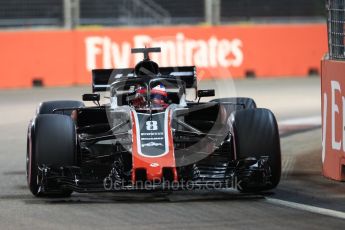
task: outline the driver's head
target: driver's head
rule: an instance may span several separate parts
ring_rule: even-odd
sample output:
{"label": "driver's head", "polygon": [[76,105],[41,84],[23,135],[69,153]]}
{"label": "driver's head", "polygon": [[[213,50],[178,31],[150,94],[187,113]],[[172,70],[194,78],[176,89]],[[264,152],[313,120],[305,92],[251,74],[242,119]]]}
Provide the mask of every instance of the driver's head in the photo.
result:
{"label": "driver's head", "polygon": [[152,88],[151,91],[150,98],[151,96],[151,103],[155,106],[167,107],[168,106],[167,101],[168,101],[167,96],[167,92],[165,86],[162,84],[158,84],[158,85]]}

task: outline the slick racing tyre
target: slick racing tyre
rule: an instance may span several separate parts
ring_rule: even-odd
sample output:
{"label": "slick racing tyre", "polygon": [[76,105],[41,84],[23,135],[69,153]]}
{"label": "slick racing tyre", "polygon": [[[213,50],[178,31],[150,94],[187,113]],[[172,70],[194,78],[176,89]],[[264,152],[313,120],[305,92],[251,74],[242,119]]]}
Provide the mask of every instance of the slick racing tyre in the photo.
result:
{"label": "slick racing tyre", "polygon": [[248,109],[244,110],[239,110],[232,113],[229,119],[230,129],[233,136],[235,153],[238,160],[254,157],[258,159],[264,156],[268,156],[268,164],[271,174],[269,184],[261,187],[250,187],[243,183],[240,190],[243,192],[254,192],[268,190],[275,188],[279,184],[281,173],[281,154],[279,133],[276,120],[272,112],[267,109]]}
{"label": "slick racing tyre", "polygon": [[27,180],[29,188],[33,195],[38,196],[42,196],[47,195],[64,197],[70,195],[73,191],[58,188],[53,190],[55,192],[43,191],[40,188],[40,180],[38,171],[40,166],[44,165],[57,167],[66,166],[71,166],[75,165],[76,159],[76,132],[74,123],[69,116],[54,114],[44,114],[36,116],[34,121],[30,124],[27,139],[27,158],[26,162],[27,166]]}
{"label": "slick racing tyre", "polygon": [[[37,111],[37,114],[54,114],[54,110],[56,109],[65,108],[78,108],[83,107],[85,106],[83,102],[79,101],[67,100],[63,100],[65,101],[52,101],[42,102],[39,107]],[[71,115],[72,111],[73,110],[67,110],[63,113],[62,111],[56,112],[56,114],[60,114]]]}

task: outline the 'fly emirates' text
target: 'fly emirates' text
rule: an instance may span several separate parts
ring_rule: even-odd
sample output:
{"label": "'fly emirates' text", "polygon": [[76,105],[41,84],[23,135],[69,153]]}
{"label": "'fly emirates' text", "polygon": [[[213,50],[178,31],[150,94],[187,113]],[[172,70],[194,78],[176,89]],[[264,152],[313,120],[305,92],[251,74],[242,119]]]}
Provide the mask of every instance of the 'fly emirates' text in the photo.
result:
{"label": "'fly emirates' text", "polygon": [[150,58],[155,61],[161,66],[187,66],[194,65],[198,67],[213,68],[217,68],[240,67],[243,61],[242,41],[236,38],[231,40],[225,39],[219,39],[213,35],[207,40],[201,39],[195,40],[188,38],[182,33],[177,33],[175,37],[170,37],[154,38],[147,35],[137,35],[133,36],[133,41],[120,43],[114,42],[109,36],[90,36],[85,39],[86,49],[86,66],[89,71],[96,68],[127,68],[142,60],[142,55],[139,54],[131,55],[131,48],[158,47],[162,48],[161,53],[151,53]]}

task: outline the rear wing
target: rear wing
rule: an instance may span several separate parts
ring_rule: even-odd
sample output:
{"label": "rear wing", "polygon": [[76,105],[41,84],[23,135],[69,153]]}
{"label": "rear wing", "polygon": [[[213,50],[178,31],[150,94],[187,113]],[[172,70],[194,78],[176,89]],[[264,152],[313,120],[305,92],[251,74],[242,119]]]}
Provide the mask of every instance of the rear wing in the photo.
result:
{"label": "rear wing", "polygon": [[[109,90],[110,85],[118,80],[122,80],[128,78],[135,78],[134,69],[132,68],[126,68],[122,69],[96,69],[92,70],[92,88],[93,92],[100,92]],[[196,70],[195,66],[185,66],[181,67],[159,67],[159,71],[162,76],[169,76],[169,77],[181,80],[186,83],[186,88],[197,88]],[[159,75],[156,77],[160,77]]]}

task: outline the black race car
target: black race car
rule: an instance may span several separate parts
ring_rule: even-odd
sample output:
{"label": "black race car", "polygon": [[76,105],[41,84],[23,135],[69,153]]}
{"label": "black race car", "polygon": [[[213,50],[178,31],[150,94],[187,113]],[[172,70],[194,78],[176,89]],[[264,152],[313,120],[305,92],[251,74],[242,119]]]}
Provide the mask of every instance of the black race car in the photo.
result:
{"label": "black race car", "polygon": [[[197,90],[196,70],[194,66],[178,67],[160,67],[149,59],[149,52],[160,52],[160,48],[145,48],[133,49],[131,53],[144,53],[144,59],[133,68],[123,69],[97,69],[92,71],[93,79],[92,85],[93,93],[83,95],[83,101],[93,101],[96,105],[88,108],[81,101],[50,101],[41,103],[34,118],[29,123],[27,138],[27,180],[30,191],[36,196],[68,196],[73,192],[103,192],[199,189],[234,188],[244,192],[256,192],[275,188],[280,181],[281,169],[281,155],[279,135],[276,120],[272,112],[267,109],[257,108],[253,98],[222,98],[200,103],[200,98],[215,96],[215,90]],[[101,105],[99,92],[109,92],[108,103]],[[193,92],[198,100],[190,101],[186,99],[186,92]]]}

